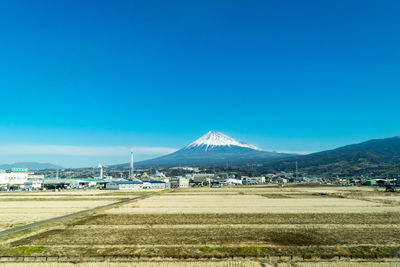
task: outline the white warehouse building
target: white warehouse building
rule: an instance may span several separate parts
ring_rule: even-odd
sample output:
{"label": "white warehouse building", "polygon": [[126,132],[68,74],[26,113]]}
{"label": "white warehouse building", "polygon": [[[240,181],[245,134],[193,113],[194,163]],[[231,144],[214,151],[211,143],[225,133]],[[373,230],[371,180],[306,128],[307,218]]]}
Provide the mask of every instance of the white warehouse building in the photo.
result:
{"label": "white warehouse building", "polygon": [[125,190],[138,189],[142,189],[143,187],[143,183],[138,181],[112,181],[114,182],[110,182],[106,183],[106,189],[113,190]]}
{"label": "white warehouse building", "polygon": [[243,185],[249,185],[260,184],[264,184],[266,180],[265,181],[265,177],[253,177],[243,176],[241,180],[242,180]]}
{"label": "white warehouse building", "polygon": [[21,188],[23,187],[25,182],[28,182],[28,173],[26,172],[13,172],[9,173],[3,172],[4,173],[0,173],[0,186],[3,188],[9,189],[15,187]]}

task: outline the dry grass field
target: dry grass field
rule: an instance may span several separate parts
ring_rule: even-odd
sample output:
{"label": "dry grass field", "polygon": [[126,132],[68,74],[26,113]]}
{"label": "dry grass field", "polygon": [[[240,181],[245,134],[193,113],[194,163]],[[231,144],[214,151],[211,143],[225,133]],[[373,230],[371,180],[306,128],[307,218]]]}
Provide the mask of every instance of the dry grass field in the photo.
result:
{"label": "dry grass field", "polygon": [[[368,187],[289,187],[281,188],[264,186],[262,187],[241,187],[214,189],[206,188],[193,188],[162,191],[146,198],[78,217],[65,222],[25,234],[16,235],[3,242],[0,254],[9,256],[94,257],[107,257],[108,260],[120,257],[128,257],[132,262],[122,266],[139,266],[139,258],[159,259],[159,262],[140,262],[141,266],[360,266],[367,264],[371,266],[396,266],[400,248],[400,206],[398,200],[400,194],[380,192]],[[37,203],[30,194],[19,196],[21,200],[2,201],[11,210],[29,204],[33,214],[40,214],[40,209],[31,205],[47,205],[49,212],[55,212],[57,208],[66,209],[67,203],[69,208],[87,207],[101,201],[107,202],[130,197],[132,192],[102,192],[87,195],[82,192],[73,196],[63,192],[58,200],[51,200],[50,195],[40,194]],[[201,259],[200,265],[196,265],[188,259]],[[174,258],[180,258],[183,262],[173,262]],[[144,194],[140,190],[132,194]],[[243,260],[245,256],[253,259]],[[114,266],[112,262],[105,266]]]}
{"label": "dry grass field", "polygon": [[10,228],[35,222],[38,221],[60,216],[95,207],[108,204],[113,202],[109,200],[71,201],[64,201],[47,199],[45,200],[28,200],[20,201],[16,200],[10,201],[0,201],[1,208],[0,211],[0,230],[4,230]]}
{"label": "dry grass field", "polygon": [[139,202],[126,205],[123,207],[106,211],[110,214],[138,214],[142,213],[149,214],[183,214],[238,213],[242,214],[253,213],[331,213],[366,213],[389,212],[400,212],[400,206],[384,206],[376,202],[332,197],[305,197],[301,195],[297,198],[277,197],[269,198],[262,195],[252,195],[246,194],[240,195],[207,195],[203,194],[199,195],[191,194],[187,195],[171,194],[163,194]]}
{"label": "dry grass field", "polygon": [[[97,191],[77,191],[55,192],[50,191],[44,192],[4,192],[0,193],[0,231],[14,227],[23,225],[76,212],[108,204],[134,196],[135,192],[124,191],[120,191],[113,193],[96,190]],[[145,192],[136,192],[139,195]]]}

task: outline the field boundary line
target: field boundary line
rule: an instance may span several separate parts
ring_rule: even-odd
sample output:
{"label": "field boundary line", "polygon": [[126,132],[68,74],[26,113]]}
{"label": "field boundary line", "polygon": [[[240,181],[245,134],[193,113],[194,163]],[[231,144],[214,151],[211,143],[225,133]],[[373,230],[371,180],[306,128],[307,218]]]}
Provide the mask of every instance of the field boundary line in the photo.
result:
{"label": "field boundary line", "polygon": [[[342,224],[344,225],[336,224],[225,224],[227,225],[221,224],[176,224],[172,225],[164,224],[130,224],[132,225],[124,224],[79,224],[68,227],[68,229],[76,230],[97,229],[211,229],[209,228],[218,229],[244,229],[242,228],[249,229],[249,228],[256,229],[282,229],[280,228],[289,229],[316,229],[314,228],[323,229],[355,229],[353,228],[362,229],[369,229],[372,227],[367,224]],[[389,227],[394,228],[400,228],[400,224],[385,224],[383,225],[374,225],[374,228],[379,229],[385,229]]]}

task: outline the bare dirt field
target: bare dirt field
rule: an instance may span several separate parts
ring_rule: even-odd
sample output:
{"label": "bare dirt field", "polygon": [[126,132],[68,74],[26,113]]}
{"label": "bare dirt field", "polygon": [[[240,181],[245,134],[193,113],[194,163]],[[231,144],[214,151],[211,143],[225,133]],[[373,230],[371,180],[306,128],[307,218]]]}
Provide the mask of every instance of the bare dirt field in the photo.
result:
{"label": "bare dirt field", "polygon": [[[380,192],[369,187],[291,187],[281,188],[266,186],[263,187],[241,187],[214,189],[206,188],[167,190],[143,199],[83,216],[56,226],[41,229],[37,232],[15,236],[4,243],[0,253],[8,256],[89,257],[106,257],[110,259],[121,257],[133,257],[130,264],[117,266],[138,266],[137,258],[161,259],[160,262],[141,262],[142,266],[355,266],[394,266],[400,250],[400,207],[397,201],[399,194]],[[99,194],[75,196],[86,200],[79,201],[75,200],[68,201],[59,200],[48,203],[48,212],[55,212],[57,208],[69,204],[69,208],[78,208],[85,203],[91,205],[99,201],[99,195],[105,202],[129,196],[129,192],[116,191]],[[4,201],[10,210],[17,209],[19,205],[29,204],[34,214],[39,213],[40,208],[32,207],[35,202],[23,200],[32,196],[26,195],[19,201]],[[180,262],[166,261],[174,258],[204,260],[198,265],[193,265],[194,261]],[[222,259],[208,263],[207,259]],[[242,260],[245,257],[254,259]]]}

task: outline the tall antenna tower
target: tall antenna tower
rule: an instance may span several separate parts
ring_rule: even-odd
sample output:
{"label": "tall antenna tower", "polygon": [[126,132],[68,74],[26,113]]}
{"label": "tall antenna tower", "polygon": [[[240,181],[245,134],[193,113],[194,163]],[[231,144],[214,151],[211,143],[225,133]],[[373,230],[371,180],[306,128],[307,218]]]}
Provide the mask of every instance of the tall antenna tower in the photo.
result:
{"label": "tall antenna tower", "polygon": [[134,165],[133,161],[134,161],[133,155],[133,151],[131,151],[130,167],[129,174],[129,178],[132,178],[133,176],[133,166],[134,168],[133,163]]}

